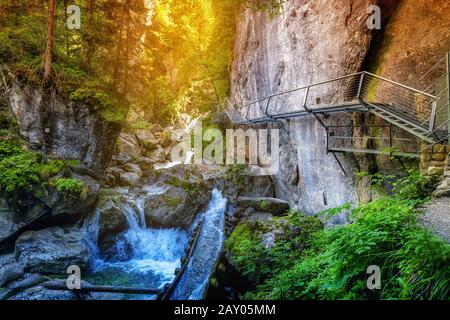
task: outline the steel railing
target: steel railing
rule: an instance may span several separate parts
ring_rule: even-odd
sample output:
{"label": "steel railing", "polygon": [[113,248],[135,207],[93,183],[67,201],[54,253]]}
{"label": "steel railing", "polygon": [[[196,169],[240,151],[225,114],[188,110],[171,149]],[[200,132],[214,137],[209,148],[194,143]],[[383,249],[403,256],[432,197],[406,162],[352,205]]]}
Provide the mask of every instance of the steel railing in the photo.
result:
{"label": "steel railing", "polygon": [[232,122],[238,124],[249,124],[273,121],[277,119],[294,117],[316,112],[324,112],[336,110],[367,110],[371,108],[381,108],[389,111],[393,116],[403,120],[425,133],[433,134],[442,123],[436,120],[436,115],[440,109],[436,107],[439,96],[424,92],[402,84],[367,72],[356,73],[274,94],[249,103],[245,103],[240,106],[233,104],[227,100],[224,108]]}

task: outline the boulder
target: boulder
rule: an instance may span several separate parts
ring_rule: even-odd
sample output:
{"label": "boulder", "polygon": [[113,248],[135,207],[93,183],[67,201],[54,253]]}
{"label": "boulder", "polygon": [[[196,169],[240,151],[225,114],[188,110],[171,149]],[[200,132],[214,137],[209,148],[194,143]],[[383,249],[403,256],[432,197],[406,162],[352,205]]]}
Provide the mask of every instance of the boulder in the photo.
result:
{"label": "boulder", "polygon": [[15,249],[15,254],[18,261],[24,268],[27,272],[31,272],[47,274],[64,274],[68,266],[73,265],[77,265],[81,268],[87,267],[89,259],[89,250],[84,240],[85,237],[81,230],[74,228],[68,229],[66,228],[55,227],[47,229],[25,232],[17,239]]}
{"label": "boulder", "polygon": [[190,185],[191,189],[180,187],[169,187],[164,193],[147,198],[145,202],[145,212],[147,225],[154,227],[172,228],[173,227],[186,229],[190,227],[194,218],[209,201],[209,193],[197,185]]}
{"label": "boulder", "polygon": [[117,179],[119,179],[121,174],[125,172],[124,170],[119,167],[116,166],[108,168],[107,173],[112,175]]}
{"label": "boulder", "polygon": [[23,267],[17,263],[15,259],[13,254],[9,254],[11,255],[0,256],[0,288],[5,286],[12,281],[16,280],[23,276],[24,272]]}
{"label": "boulder", "polygon": [[155,161],[152,160],[148,158],[144,157],[141,157],[138,159],[138,163],[141,169],[142,170],[144,171],[153,170],[155,162]]}
{"label": "boulder", "polygon": [[142,175],[142,171],[139,165],[134,163],[126,163],[128,164],[124,165],[124,170],[127,172],[133,172],[139,175],[140,176]]}
{"label": "boulder", "polygon": [[107,174],[104,180],[105,185],[110,187],[114,187],[118,184],[117,183],[115,176],[111,174]]}
{"label": "boulder", "polygon": [[8,237],[18,231],[25,226],[25,222],[33,220],[40,216],[46,209],[45,205],[32,197],[28,199],[19,196],[19,194],[0,192],[0,240],[6,239]]}
{"label": "boulder", "polygon": [[84,187],[82,192],[79,194],[67,194],[59,192],[55,189],[49,192],[44,196],[41,199],[46,205],[52,208],[52,213],[54,216],[61,215],[71,215],[81,213],[87,210],[96,202],[98,193],[100,186],[99,182],[95,179],[89,176],[73,174],[72,177],[82,182]]}
{"label": "boulder", "polygon": [[102,190],[99,197],[98,208],[100,217],[99,222],[99,240],[101,241],[109,235],[116,235],[126,230],[127,228],[127,221],[125,213],[126,213],[127,207],[130,208],[136,212],[138,211],[132,202],[128,201],[125,195],[113,189],[109,189],[107,190]]}
{"label": "boulder", "polygon": [[166,162],[166,156],[164,148],[163,148],[159,145],[157,145],[156,149],[150,152],[146,151],[144,155],[152,161],[153,161],[156,163],[162,163]]}
{"label": "boulder", "polygon": [[[444,178],[438,186],[436,190],[433,195],[438,198],[439,197],[450,197],[450,176],[448,175],[446,176],[444,176]],[[447,175],[450,172],[446,172]]]}
{"label": "boulder", "polygon": [[242,177],[243,181],[239,187],[239,195],[243,197],[274,197],[275,195],[274,185],[268,176],[254,176],[244,175]]}
{"label": "boulder", "polygon": [[140,146],[144,148],[145,150],[150,151],[154,150],[157,146],[158,142],[156,138],[152,133],[150,130],[140,129],[135,131],[135,135],[138,142]]}
{"label": "boulder", "polygon": [[138,183],[141,177],[142,176],[135,172],[125,172],[120,175],[120,185],[123,186],[136,186]]}
{"label": "boulder", "polygon": [[161,132],[160,132],[155,135],[158,143],[160,145],[164,148],[167,148],[171,143],[172,142],[171,137],[171,132],[165,131]]}
{"label": "boulder", "polygon": [[129,154],[120,154],[113,156],[112,160],[118,165],[123,165],[129,162],[131,162],[133,161],[133,157]]}
{"label": "boulder", "polygon": [[250,207],[255,209],[256,211],[269,212],[273,214],[281,214],[289,210],[289,204],[287,201],[279,199],[266,197],[258,197],[254,198],[248,197],[238,197],[237,203],[238,207],[244,208],[248,208]]}
{"label": "boulder", "polygon": [[10,283],[4,291],[0,292],[0,301],[5,300],[19,293],[37,285],[49,279],[46,278],[46,277],[36,274],[27,273],[20,279]]}
{"label": "boulder", "polygon": [[128,154],[134,156],[140,156],[141,152],[141,147],[138,142],[135,136],[135,135],[125,133],[121,133],[119,136],[119,154]]}

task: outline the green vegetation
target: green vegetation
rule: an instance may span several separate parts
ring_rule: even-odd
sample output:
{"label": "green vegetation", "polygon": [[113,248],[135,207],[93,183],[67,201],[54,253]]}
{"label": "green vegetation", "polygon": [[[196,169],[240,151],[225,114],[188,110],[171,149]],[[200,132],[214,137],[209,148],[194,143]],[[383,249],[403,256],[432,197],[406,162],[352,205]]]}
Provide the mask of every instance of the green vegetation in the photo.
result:
{"label": "green vegetation", "polygon": [[[450,287],[450,245],[433,236],[426,230],[417,225],[416,219],[418,214],[416,207],[425,202],[430,192],[430,179],[422,177],[414,170],[409,170],[403,178],[395,179],[391,177],[389,182],[393,187],[396,194],[367,204],[360,205],[352,210],[346,205],[333,211],[351,210],[352,224],[321,230],[305,226],[305,217],[298,213],[291,212],[286,218],[292,226],[303,227],[308,230],[299,241],[294,237],[277,240],[276,245],[269,249],[263,248],[258,232],[265,232],[246,223],[239,225],[227,242],[227,251],[232,253],[233,262],[256,286],[244,295],[248,299],[448,299]],[[366,269],[372,265],[380,266],[382,275],[382,290],[369,290],[366,285],[367,277]],[[302,244],[301,249],[295,244]]]}
{"label": "green vegetation", "polygon": [[60,178],[56,180],[55,186],[58,191],[65,194],[79,194],[83,191],[84,185],[82,182],[76,179],[72,178]]}
{"label": "green vegetation", "polygon": [[283,4],[288,1],[286,0],[264,0],[260,1],[254,0],[244,0],[245,6],[253,10],[265,12],[268,14],[269,18],[273,18],[279,15],[282,9]]}
{"label": "green vegetation", "polygon": [[168,196],[164,196],[164,200],[167,205],[174,208],[178,206],[182,203],[182,200],[179,198],[172,197]]}
{"label": "green vegetation", "polygon": [[7,109],[0,106],[0,189],[7,192],[24,191],[34,192],[36,196],[40,195],[43,189],[51,188],[55,187],[58,191],[67,194],[78,194],[84,191],[82,183],[72,178],[56,178],[61,174],[66,174],[71,166],[77,166],[78,160],[45,159],[40,153],[30,151],[25,147],[25,143],[18,134],[14,117],[11,114]]}
{"label": "green vegetation", "polygon": [[[11,141],[5,140],[0,138],[0,189],[9,192],[20,190],[33,191],[35,186],[39,186],[45,188],[53,186],[52,179],[69,167],[74,164],[72,161],[65,161],[57,159],[44,160],[41,154],[29,151],[22,147],[20,141],[16,139]],[[69,179],[57,179],[56,186],[59,192],[70,187]],[[76,187],[72,181],[72,187]]]}

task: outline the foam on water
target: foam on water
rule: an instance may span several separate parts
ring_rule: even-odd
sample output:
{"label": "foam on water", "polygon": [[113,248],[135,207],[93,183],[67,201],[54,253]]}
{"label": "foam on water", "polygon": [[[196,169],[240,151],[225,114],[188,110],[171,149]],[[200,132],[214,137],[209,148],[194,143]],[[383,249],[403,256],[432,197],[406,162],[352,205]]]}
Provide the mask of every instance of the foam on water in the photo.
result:
{"label": "foam on water", "polygon": [[[116,238],[115,249],[115,256],[110,261],[105,261],[102,257],[97,243],[101,216],[100,210],[96,209],[94,215],[85,221],[84,226],[87,241],[91,250],[92,260],[91,268],[94,276],[100,274],[102,279],[109,275],[119,278],[124,278],[124,275],[128,275],[129,281],[125,285],[147,287],[152,286],[161,287],[173,281],[175,269],[181,266],[180,260],[183,256],[189,240],[189,232],[177,229],[150,229],[146,227],[145,218],[145,202],[148,197],[164,193],[167,189],[156,185],[143,187],[144,194],[127,196],[127,200],[122,204],[123,212],[126,217],[128,230]],[[224,238],[224,217],[227,201],[218,190],[213,190],[212,196],[205,213],[198,215],[193,224],[194,225],[202,218],[204,223],[193,255],[186,270],[173,294],[172,299],[201,299],[205,291],[208,282],[221,251]],[[105,285],[110,285],[110,283],[99,283]]]}

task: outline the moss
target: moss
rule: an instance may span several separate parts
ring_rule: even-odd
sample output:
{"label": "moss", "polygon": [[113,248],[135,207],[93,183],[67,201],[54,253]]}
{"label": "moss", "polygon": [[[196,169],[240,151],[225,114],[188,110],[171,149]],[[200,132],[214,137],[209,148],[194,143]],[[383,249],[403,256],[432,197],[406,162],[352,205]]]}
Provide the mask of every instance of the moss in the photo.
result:
{"label": "moss", "polygon": [[175,207],[179,206],[182,202],[182,200],[181,199],[168,196],[164,196],[165,203],[169,206],[171,207]]}
{"label": "moss", "polygon": [[225,247],[228,252],[231,253],[239,254],[242,242],[249,241],[254,241],[254,237],[248,223],[244,222],[238,225],[234,230],[230,236],[225,242]]}
{"label": "moss", "polygon": [[268,210],[270,207],[270,202],[266,200],[262,200],[260,203],[260,208],[264,211]]}

